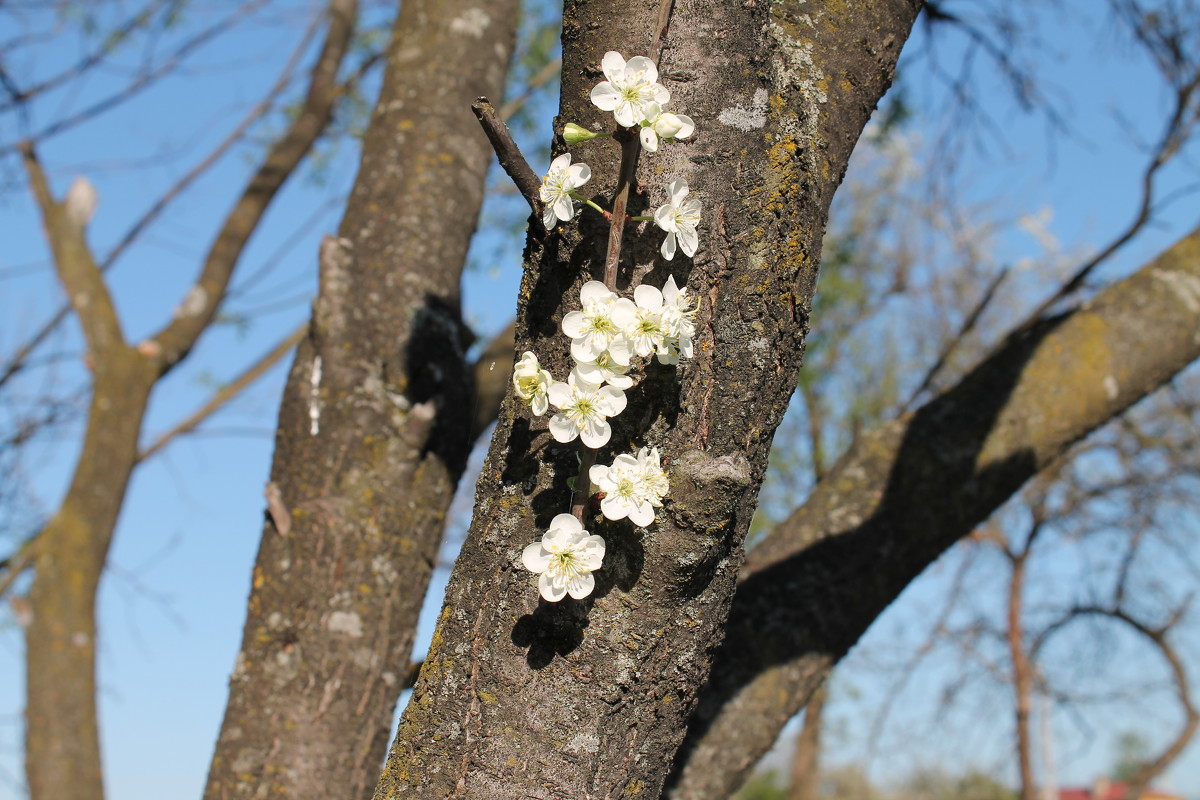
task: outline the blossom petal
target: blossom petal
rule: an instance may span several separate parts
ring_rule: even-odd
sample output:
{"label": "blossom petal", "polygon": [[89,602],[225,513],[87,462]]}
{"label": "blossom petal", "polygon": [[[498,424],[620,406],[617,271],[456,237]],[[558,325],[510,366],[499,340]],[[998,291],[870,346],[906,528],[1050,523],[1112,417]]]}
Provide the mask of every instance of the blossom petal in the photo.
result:
{"label": "blossom petal", "polygon": [[559,602],[567,593],[567,587],[553,580],[548,573],[543,572],[539,577],[539,592],[544,599],[550,602]]}
{"label": "blossom petal", "polygon": [[547,413],[549,404],[545,393],[541,393],[534,396],[531,401],[531,409],[535,416],[541,416]]}
{"label": "blossom petal", "polygon": [[649,502],[643,501],[633,504],[629,511],[628,518],[636,525],[640,527],[647,527],[655,521],[655,516],[653,508]]}
{"label": "blossom petal", "polygon": [[607,51],[602,59],[601,65],[604,75],[610,80],[619,79],[623,76],[628,64],[618,51]]}
{"label": "blossom petal", "polygon": [[579,436],[580,430],[569,418],[562,414],[556,414],[550,419],[549,428],[554,439],[561,443],[566,443],[574,440]]}
{"label": "blossom petal", "polygon": [[584,184],[590,180],[591,174],[590,167],[584,163],[579,163],[568,168],[567,172],[570,178],[572,188],[578,187]]}
{"label": "blossom petal", "polygon": [[573,358],[578,362],[590,362],[595,360],[599,354],[604,349],[602,343],[597,352],[596,344],[594,337],[590,336],[575,338],[571,341],[570,351]]}
{"label": "blossom petal", "polygon": [[570,403],[573,397],[573,393],[569,384],[562,382],[554,382],[549,385],[546,392],[549,400],[556,408],[562,408]]}
{"label": "blossom petal", "polygon": [[601,511],[604,517],[614,521],[626,518],[629,514],[631,507],[627,499],[614,494],[607,494],[601,502]]}
{"label": "blossom petal", "polygon": [[578,361],[575,366],[574,369],[580,377],[589,382],[599,385],[604,382],[604,372],[596,362],[588,361]]}
{"label": "blossom petal", "polygon": [[616,416],[625,410],[627,403],[627,399],[623,391],[613,386],[606,386],[599,389],[597,393],[599,402],[598,405],[603,409],[607,416]]}
{"label": "blossom petal", "polygon": [[690,116],[682,115],[675,115],[681,126],[679,130],[671,136],[675,139],[683,139],[688,137],[695,131],[695,125],[693,120]]}
{"label": "blossom petal", "polygon": [[656,152],[658,149],[658,135],[652,126],[642,127],[639,135],[642,146],[647,152]]}
{"label": "blossom petal", "polygon": [[[607,421],[589,419],[581,430],[577,429],[572,425],[572,430],[576,431],[587,447],[594,449],[602,447],[608,442],[611,436],[611,427]],[[551,428],[553,434],[553,424]]]}
{"label": "blossom petal", "polygon": [[561,325],[563,332],[568,336],[572,338],[578,338],[583,335],[587,319],[585,315],[579,311],[571,311],[564,316]]}
{"label": "blossom petal", "polygon": [[602,81],[592,89],[589,96],[592,103],[603,111],[614,111],[622,100],[622,96],[609,81]]}
{"label": "blossom petal", "polygon": [[632,127],[640,121],[639,113],[635,113],[635,107],[627,102],[620,102],[613,110],[614,116],[619,125],[626,127]]}
{"label": "blossom petal", "polygon": [[604,538],[598,535],[589,535],[582,547],[582,551],[583,567],[593,570],[598,569],[602,566],[602,562],[606,549],[606,544]]}
{"label": "blossom petal", "polygon": [[582,523],[570,513],[560,513],[553,518],[548,529],[548,533],[558,536],[568,535],[573,536],[584,532]]}
{"label": "blossom petal", "polygon": [[563,195],[559,197],[552,205],[554,216],[563,221],[569,221],[575,216],[575,207],[571,197]]}
{"label": "blossom petal", "polygon": [[657,312],[661,311],[663,304],[663,293],[657,288],[647,284],[641,284],[634,290],[634,297],[637,307],[648,311]]}
{"label": "blossom petal", "polygon": [[644,56],[635,56],[628,61],[622,64],[626,76],[630,76],[633,73],[642,73],[642,78],[648,83],[652,84],[657,82],[659,76],[657,67],[652,59]]}
{"label": "blossom petal", "polygon": [[622,468],[631,469],[637,469],[639,465],[637,459],[633,456],[629,454],[620,454],[614,458],[613,467],[618,469]]}
{"label": "blossom petal", "polygon": [[656,83],[650,87],[651,93],[654,100],[661,105],[664,105],[669,102],[671,95],[669,90],[665,87]]}
{"label": "blossom petal", "polygon": [[545,571],[549,563],[550,553],[543,548],[541,542],[536,542],[524,547],[522,554],[522,562],[525,567],[532,572],[541,573]]}
{"label": "blossom petal", "polygon": [[667,189],[672,204],[679,206],[690,191],[687,181],[682,178],[677,178],[669,183]]}
{"label": "blossom petal", "polygon": [[678,232],[680,249],[689,257],[694,256],[698,246],[698,236],[695,228],[688,226],[680,226]]}
{"label": "blossom petal", "polygon": [[550,229],[555,226],[557,219],[552,203],[544,206],[543,213],[543,223],[545,228]]}
{"label": "blossom petal", "polygon": [[608,383],[612,386],[619,389],[626,390],[632,387],[634,383],[634,379],[631,377],[626,375],[614,373],[608,380]]}
{"label": "blossom petal", "polygon": [[610,467],[598,464],[590,466],[589,473],[589,477],[592,484],[598,487],[602,491],[609,492],[615,486],[615,482],[610,479],[609,474]]}
{"label": "blossom petal", "polygon": [[[662,256],[667,260],[673,259],[676,251],[676,234],[672,231],[665,239],[660,249]],[[657,222],[657,214],[656,219]]]}
{"label": "blossom petal", "polygon": [[568,152],[560,155],[551,162],[548,174],[550,174],[558,170],[564,170],[568,168],[571,162],[572,158],[571,154]]}
{"label": "blossom petal", "polygon": [[633,349],[627,336],[621,334],[612,338],[608,344],[607,351],[613,362],[622,367],[628,367],[631,361]]}
{"label": "blossom petal", "polygon": [[669,305],[677,305],[676,300],[679,294],[679,290],[675,281],[673,275],[669,275],[661,290],[665,302]]}
{"label": "blossom petal", "polygon": [[609,317],[618,328],[626,328],[635,322],[637,314],[637,307],[634,302],[626,298],[619,298],[614,301],[609,308]]}
{"label": "blossom petal", "polygon": [[595,302],[606,302],[612,299],[615,294],[607,288],[603,282],[592,280],[584,284],[580,291],[580,299],[584,305]]}
{"label": "blossom petal", "polygon": [[655,224],[663,230],[669,232],[674,232],[677,226],[675,220],[672,206],[669,204],[664,204],[655,210],[654,215]]}
{"label": "blossom petal", "polygon": [[573,599],[582,599],[588,596],[593,591],[595,583],[594,575],[589,572],[578,576],[570,580],[567,585],[566,590]]}

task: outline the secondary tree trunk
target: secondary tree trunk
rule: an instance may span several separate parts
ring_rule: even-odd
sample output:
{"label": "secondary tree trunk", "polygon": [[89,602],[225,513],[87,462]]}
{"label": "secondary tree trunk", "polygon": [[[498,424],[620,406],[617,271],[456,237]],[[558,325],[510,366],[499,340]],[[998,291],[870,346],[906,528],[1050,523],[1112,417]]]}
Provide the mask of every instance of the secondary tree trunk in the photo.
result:
{"label": "secondary tree trunk", "polygon": [[[636,222],[628,237],[617,285],[625,291],[640,281],[660,286],[669,274],[701,299],[694,360],[675,368],[648,366],[599,461],[644,444],[657,445],[669,470],[671,490],[655,526],[646,531],[589,517],[590,530],[607,538],[607,554],[592,597],[551,604],[539,600],[535,578],[520,565],[520,550],[541,536],[553,516],[570,508],[579,445],[561,445],[508,396],[480,479],[474,521],[454,571],[433,643],[375,797],[570,798],[657,796],[722,632],[772,437],[795,384],[829,202],[862,127],[885,89],[919,4],[906,0],[838,4],[690,2],[677,8],[660,68],[675,109],[698,122],[696,137],[643,158],[631,211],[640,215],[662,201],[666,181],[683,176],[704,205],[698,257],[665,262],[658,256],[661,231]],[[529,349],[561,380],[571,366],[560,319],[578,305],[579,287],[602,273],[606,227],[587,211],[580,221],[530,240],[518,314],[517,351]],[[588,99],[603,53],[652,54],[658,5],[633,0],[566,4],[561,122],[612,124]],[[590,192],[610,193],[615,182],[617,148],[599,139],[574,149],[574,159],[592,165]]]}
{"label": "secondary tree trunk", "polygon": [[1085,434],[1120,414],[1200,356],[1200,232],[1198,228],[1129,278],[1113,285],[1080,309],[1043,322],[1008,343],[954,387],[913,414],[861,436],[809,498],[750,555],[738,591],[726,640],[679,756],[673,800],[725,800],[838,661],[889,603],[931,562]]}
{"label": "secondary tree trunk", "polygon": [[469,107],[478,94],[500,97],[515,36],[518,0],[480,4],[466,0],[405,0],[395,23],[384,85],[364,143],[362,163],[338,238],[326,238],[320,257],[320,288],[309,336],[299,347],[283,397],[264,528],[242,642],[205,794],[209,800],[259,797],[362,798],[376,783],[394,708],[407,673],[416,621],[437,554],[446,514],[472,440],[472,374],[465,360],[458,285],[477,219],[491,150]]}
{"label": "secondary tree trunk", "polygon": [[37,573],[28,598],[33,617],[26,631],[26,773],[31,799],[95,800],[104,796],[95,694],[96,627],[94,611],[96,593],[128,482],[137,461],[138,435],[149,395],[159,372],[155,364],[132,349],[117,344],[98,359],[84,443],[72,481],[61,507],[38,537],[34,566]]}

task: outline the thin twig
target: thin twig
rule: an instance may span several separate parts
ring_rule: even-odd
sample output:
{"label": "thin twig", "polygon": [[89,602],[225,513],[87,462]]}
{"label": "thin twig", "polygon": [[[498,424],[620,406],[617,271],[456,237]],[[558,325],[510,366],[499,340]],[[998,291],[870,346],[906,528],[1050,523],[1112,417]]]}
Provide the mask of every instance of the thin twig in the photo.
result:
{"label": "thin twig", "polygon": [[543,211],[540,196],[541,181],[530,166],[513,139],[509,130],[486,97],[479,97],[472,105],[472,109],[494,149],[501,166],[530,206],[535,216],[540,220]]}
{"label": "thin twig", "polygon": [[674,4],[674,0],[661,0],[659,10],[659,14],[656,26],[656,36],[654,62],[658,65],[666,45],[666,40]]}
{"label": "thin twig", "polygon": [[202,406],[186,418],[161,435],[150,445],[138,454],[137,459],[139,463],[157,453],[176,437],[190,433],[217,410],[252,384],[281,359],[301,340],[308,330],[308,321],[298,327],[261,358],[231,382],[220,389]]}
{"label": "thin twig", "polygon": [[914,402],[927,390],[953,353],[975,327],[983,313],[993,300],[1000,286],[1011,271],[1006,268],[999,272],[987,286],[979,300],[965,319],[957,334],[947,343],[935,362],[928,370],[917,388],[903,405],[903,411],[909,410]]}

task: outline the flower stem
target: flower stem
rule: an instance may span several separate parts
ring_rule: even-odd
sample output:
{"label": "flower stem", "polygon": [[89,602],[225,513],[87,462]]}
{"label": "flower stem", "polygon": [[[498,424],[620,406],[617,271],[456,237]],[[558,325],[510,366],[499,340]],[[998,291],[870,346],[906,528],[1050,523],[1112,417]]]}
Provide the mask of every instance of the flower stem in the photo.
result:
{"label": "flower stem", "polygon": [[634,181],[640,148],[639,139],[630,130],[622,128],[613,138],[621,142],[622,154],[616,190],[613,203],[611,224],[605,263],[604,283],[611,291],[615,291],[618,266],[622,245],[628,199]]}
{"label": "flower stem", "polygon": [[611,221],[613,213],[603,208],[589,198],[583,197],[573,191],[569,194],[574,198],[579,200],[603,215],[607,220]]}
{"label": "flower stem", "polygon": [[[635,180],[637,163],[641,148],[637,136],[630,129],[620,128],[613,138],[621,143],[622,153],[612,213],[604,212],[611,222],[605,263],[604,284],[611,291],[616,291],[617,272],[622,246],[625,223],[628,218],[626,211],[629,195]],[[591,496],[590,468],[596,463],[596,451],[585,446],[580,461],[580,470],[571,510],[572,515],[582,522]]]}

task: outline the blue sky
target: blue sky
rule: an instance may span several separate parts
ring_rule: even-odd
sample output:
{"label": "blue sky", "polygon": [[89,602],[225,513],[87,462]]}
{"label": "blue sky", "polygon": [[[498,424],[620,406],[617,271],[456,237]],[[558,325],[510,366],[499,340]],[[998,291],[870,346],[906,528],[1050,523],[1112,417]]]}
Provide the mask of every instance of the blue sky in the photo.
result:
{"label": "blue sky", "polygon": [[[178,441],[136,472],[122,514],[100,602],[100,686],[106,778],[111,798],[163,800],[162,786],[176,786],[179,798],[198,797],[223,709],[227,679],[238,645],[263,508],[262,491],[270,464],[274,415],[288,361],[210,421],[204,433]],[[1049,130],[1044,116],[1019,111],[1005,87],[982,66],[974,90],[987,101],[996,129],[962,154],[972,179],[960,190],[1010,222],[996,239],[1007,260],[1042,256],[1040,245],[1014,223],[1021,216],[1052,208],[1047,227],[1069,253],[1094,248],[1131,217],[1144,155],[1130,139],[1130,128],[1151,138],[1166,102],[1141,62],[1089,13],[1095,3],[1077,0],[1062,12],[1037,12],[1042,38],[1031,48],[1047,91],[1069,123],[1069,131]],[[91,242],[103,254],[149,203],[209,150],[270,85],[303,32],[312,4],[296,0],[270,5],[186,61],[185,69],[112,112],[49,141],[39,150],[59,193],[80,173],[100,191],[100,208],[89,230]],[[322,170],[293,179],[271,210],[240,266],[231,313],[246,317],[208,332],[187,363],[157,387],[147,420],[147,441],[196,407],[216,383],[230,379],[305,318],[313,290],[316,241],[335,228],[358,159],[351,145],[326,154]],[[203,251],[246,176],[257,147],[246,143],[193,187],[109,275],[128,338],[136,340],[164,324],[194,278]],[[0,257],[0,352],[10,349],[61,302],[34,210],[10,155],[2,162],[0,204],[8,246]],[[485,233],[476,241],[464,290],[467,317],[484,338],[506,325],[515,304],[521,242],[511,236]],[[21,639],[8,618],[0,632],[0,800],[20,796]],[[150,49],[148,44],[70,89],[36,104],[28,120],[0,116],[0,148],[122,85]],[[28,486],[44,514],[52,510],[73,465],[75,427],[38,446],[26,462]],[[1197,223],[1186,199],[1113,261],[1109,276],[1134,268]],[[28,56],[4,64],[18,80],[51,74],[91,44],[67,33]],[[21,384],[20,393],[33,398],[46,386],[73,387],[84,378],[76,356]],[[935,107],[938,88],[917,58],[902,76],[918,111]],[[1087,781],[1109,753],[1100,745],[1062,765],[1062,781]],[[894,631],[935,588],[916,586],[877,627]],[[1191,792],[1200,779],[1194,754],[1178,766],[1166,783]],[[188,9],[188,24],[210,24],[235,6],[210,4]],[[45,352],[78,353],[78,333],[71,323]],[[865,705],[876,703],[879,690],[850,677]],[[512,213],[512,198],[503,199],[489,215]],[[1171,174],[1180,183],[1195,179],[1195,168]],[[545,166],[546,154],[530,152],[535,170]],[[848,704],[842,713],[853,723],[861,714]],[[247,288],[248,276],[277,261]],[[373,5],[373,20],[385,19],[387,10]],[[953,63],[956,48],[950,44],[943,55]],[[470,501],[459,497],[460,521]],[[1004,742],[989,742],[989,759]],[[421,642],[430,634],[427,612]]]}

